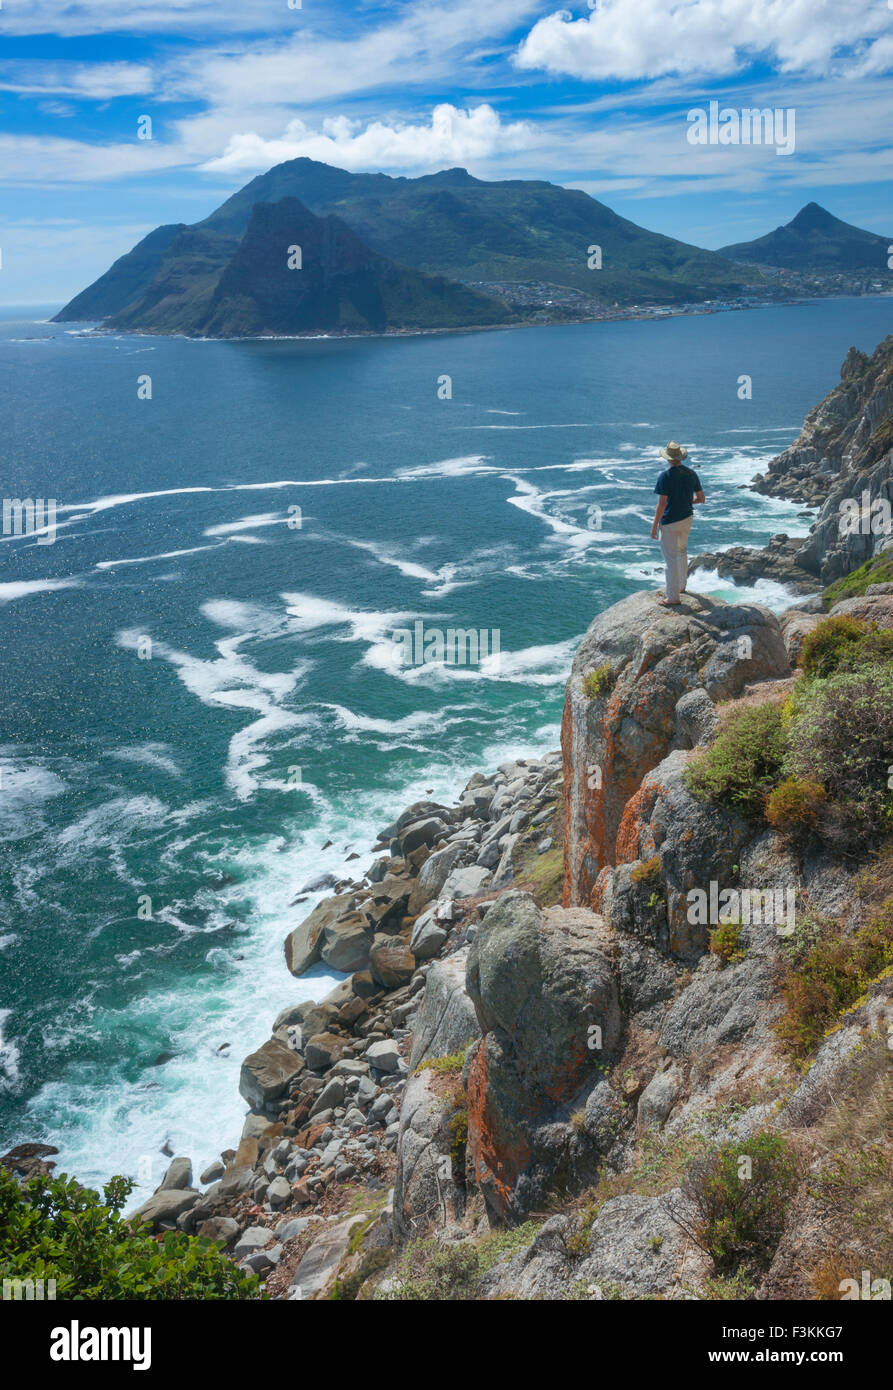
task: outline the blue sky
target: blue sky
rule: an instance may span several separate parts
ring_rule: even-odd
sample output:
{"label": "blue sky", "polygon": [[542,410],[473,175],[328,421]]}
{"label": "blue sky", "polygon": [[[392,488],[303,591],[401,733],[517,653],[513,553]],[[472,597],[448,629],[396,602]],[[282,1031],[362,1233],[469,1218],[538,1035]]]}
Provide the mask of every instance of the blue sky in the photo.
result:
{"label": "blue sky", "polygon": [[[282,159],[305,155],[344,167],[416,175],[460,164],[482,178],[537,177],[584,189],[641,225],[711,248],[763,234],[815,199],[839,217],[893,238],[890,190],[893,171],[893,0],[584,0],[566,10],[544,0],[397,0],[386,4],[282,0],[98,0],[4,0],[0,15],[0,250],[0,303],[62,303],[160,222],[197,221],[245,181]],[[725,107],[792,107],[796,116],[796,149],[785,157],[770,146],[694,146],[686,140],[688,112],[713,100]],[[152,117],[152,140],[136,138],[142,116]]]}

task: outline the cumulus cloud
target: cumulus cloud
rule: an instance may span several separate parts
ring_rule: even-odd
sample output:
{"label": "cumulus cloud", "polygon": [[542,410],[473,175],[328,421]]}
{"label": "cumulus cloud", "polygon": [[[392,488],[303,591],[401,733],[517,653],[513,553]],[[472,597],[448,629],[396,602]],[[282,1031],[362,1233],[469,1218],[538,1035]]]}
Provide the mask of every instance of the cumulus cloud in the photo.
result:
{"label": "cumulus cloud", "polygon": [[523,41],[515,58],[518,67],[586,79],[652,79],[668,74],[710,73],[718,77],[740,71],[764,57],[784,72],[825,72],[836,62],[873,72],[889,68],[893,12],[874,0],[726,0],[599,0],[589,15],[576,18],[567,10],[558,11],[538,21]]}
{"label": "cumulus cloud", "polygon": [[428,122],[372,120],[367,123],[341,116],[324,119],[316,131],[299,118],[290,122],[281,138],[267,139],[253,132],[233,134],[222,156],[208,161],[201,167],[211,172],[244,172],[267,168],[278,162],[304,156],[352,170],[365,169],[414,169],[437,168],[485,159],[500,152],[531,148],[538,138],[530,122],[503,122],[493,107],[486,103],[464,110],[444,102],[435,107]]}

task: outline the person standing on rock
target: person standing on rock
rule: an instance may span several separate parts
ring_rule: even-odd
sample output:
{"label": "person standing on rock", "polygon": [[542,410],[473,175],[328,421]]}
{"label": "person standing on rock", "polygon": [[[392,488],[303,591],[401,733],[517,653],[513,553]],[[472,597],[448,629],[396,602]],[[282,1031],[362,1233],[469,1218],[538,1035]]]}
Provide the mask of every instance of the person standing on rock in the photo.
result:
{"label": "person standing on rock", "polygon": [[690,468],[683,466],[688,451],[674,441],[670,441],[661,453],[671,466],[659,474],[654,490],[658,498],[651,534],[651,539],[657,539],[660,533],[660,542],[666,566],[666,596],[658,601],[663,606],[679,606],[681,593],[686,591],[688,568],[687,541],[693,518],[693,505],[704,504],[705,498],[698,475]]}

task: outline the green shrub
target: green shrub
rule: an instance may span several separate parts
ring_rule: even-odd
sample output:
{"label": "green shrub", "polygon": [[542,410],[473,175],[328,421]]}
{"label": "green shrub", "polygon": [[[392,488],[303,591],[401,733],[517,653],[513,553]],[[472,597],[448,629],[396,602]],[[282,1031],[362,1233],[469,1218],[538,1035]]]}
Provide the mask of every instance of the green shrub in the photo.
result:
{"label": "green shrub", "polygon": [[631,881],[638,883],[650,882],[659,878],[661,867],[661,859],[659,855],[655,855],[650,859],[635,866],[630,872]]}
{"label": "green shrub", "polygon": [[709,943],[709,950],[716,955],[726,964],[743,959],[745,952],[739,943],[740,931],[740,922],[722,922],[710,930]]}
{"label": "green shrub", "polygon": [[813,678],[826,679],[837,671],[856,671],[868,666],[882,665],[893,661],[893,632],[846,615],[836,615],[824,619],[803,641],[801,652],[801,664],[805,674]]}
{"label": "green shrub", "polygon": [[591,700],[595,700],[609,693],[613,688],[616,678],[609,663],[605,663],[587,673],[582,680],[582,691]]}
{"label": "green shrub", "polygon": [[810,782],[823,784],[829,799],[870,828],[879,829],[887,822],[893,802],[888,785],[889,769],[893,763],[893,665],[854,672],[839,672],[824,680],[803,682],[794,699],[791,717],[786,729],[785,774]]}
{"label": "green shrub", "polygon": [[844,599],[863,596],[869,585],[873,584],[893,581],[893,551],[886,551],[866,562],[856,570],[836,581],[824,591],[823,598],[825,604],[828,609]]}
{"label": "green shrub", "polygon": [[431,1070],[439,1074],[445,1074],[461,1072],[464,1066],[467,1053],[474,1040],[471,1039],[455,1053],[425,1060],[415,1068],[416,1073],[426,1070]]}
{"label": "green shrub", "polygon": [[466,1301],[473,1300],[481,1272],[478,1248],[468,1241],[441,1249],[433,1238],[411,1242],[401,1259],[394,1275],[393,1287],[378,1297],[390,1301]]}
{"label": "green shrub", "polygon": [[784,745],[781,702],[776,701],[732,711],[722,726],[713,744],[691,762],[685,772],[686,785],[696,797],[721,803],[754,819],[762,816],[766,797],[781,776]]}
{"label": "green shrub", "polygon": [[820,783],[795,777],[788,777],[778,784],[768,795],[765,806],[765,815],[770,826],[779,831],[795,831],[813,827],[818,819],[818,811],[825,799],[825,791]]}
{"label": "green shrub", "polygon": [[468,1133],[468,1114],[466,1108],[459,1108],[453,1114],[449,1123],[450,1141],[451,1139],[450,1154],[454,1167],[464,1167]]}
{"label": "green shrub", "polygon": [[167,1233],[160,1241],[136,1229],[120,1214],[134,1184],[118,1176],[104,1186],[102,1195],[64,1176],[33,1178],[21,1186],[5,1168],[0,1168],[0,1278],[55,1279],[57,1299],[108,1300],[250,1299],[260,1297],[258,1277],[245,1273],[221,1253],[215,1243],[178,1233]]}
{"label": "green shrub", "polygon": [[844,936],[833,922],[810,919],[789,944],[781,984],[785,1012],[775,1027],[786,1049],[798,1060],[804,1059],[815,1050],[828,1030],[844,1012],[858,1001],[872,982],[893,964],[893,900],[893,896],[878,907],[864,924],[849,936]]}
{"label": "green shrub", "polygon": [[[713,1258],[718,1274],[734,1274],[741,1266],[750,1273],[768,1269],[784,1228],[785,1209],[799,1181],[801,1164],[787,1142],[779,1135],[763,1133],[749,1139],[730,1143],[691,1161],[681,1187],[694,1212],[693,1237]],[[749,1159],[749,1177],[743,1161]]]}
{"label": "green shrub", "polygon": [[389,1265],[392,1251],[381,1247],[367,1253],[356,1270],[335,1282],[329,1296],[329,1301],[355,1301],[362,1287],[372,1275]]}

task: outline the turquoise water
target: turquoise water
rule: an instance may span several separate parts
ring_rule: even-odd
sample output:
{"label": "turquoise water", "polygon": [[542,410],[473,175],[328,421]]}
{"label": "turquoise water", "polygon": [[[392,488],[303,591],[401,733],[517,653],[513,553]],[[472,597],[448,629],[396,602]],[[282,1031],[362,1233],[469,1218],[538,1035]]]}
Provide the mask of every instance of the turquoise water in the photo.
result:
{"label": "turquoise water", "polygon": [[[245,1107],[238,1096],[238,1066],[285,1004],[327,992],[334,975],[294,981],[285,971],[281,939],[315,902],[291,903],[308,878],[366,856],[377,829],[416,795],[454,796],[474,768],[557,745],[564,682],[576,642],[597,611],[660,576],[658,547],[648,539],[658,447],[672,437],[687,443],[709,499],[693,531],[692,551],[763,540],[778,530],[805,531],[809,520],[795,507],[741,490],[743,484],[796,436],[805,413],[834,383],[850,343],[869,350],[890,330],[890,303],[863,299],[701,317],[412,338],[221,343],[93,335],[44,322],[47,310],[0,321],[0,398],[6,495],[57,499],[56,542],[0,536],[0,630],[3,642],[0,829],[0,1143],[42,1138],[60,1146],[62,1166],[91,1183],[123,1170],[154,1186],[163,1168],[163,1142],[202,1165],[237,1137]],[[399,665],[392,633],[422,619],[426,627],[499,630],[502,660],[471,666]],[[765,581],[743,594],[783,607],[784,592]],[[742,596],[702,574],[695,587]],[[739,375],[752,376],[753,399],[738,400]],[[151,376],[151,399],[138,399],[138,377]],[[442,375],[452,378],[452,399],[437,398]]]}

